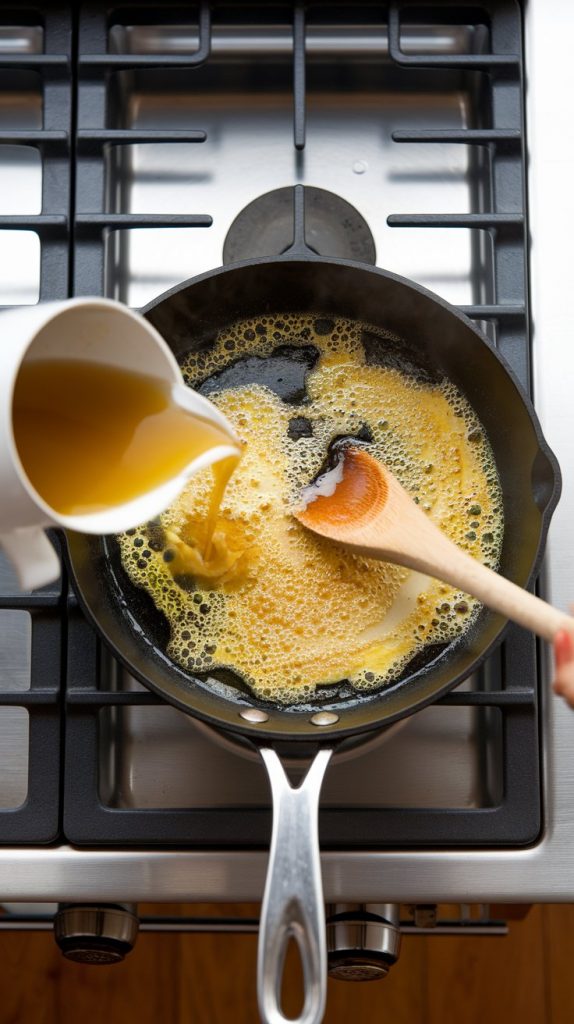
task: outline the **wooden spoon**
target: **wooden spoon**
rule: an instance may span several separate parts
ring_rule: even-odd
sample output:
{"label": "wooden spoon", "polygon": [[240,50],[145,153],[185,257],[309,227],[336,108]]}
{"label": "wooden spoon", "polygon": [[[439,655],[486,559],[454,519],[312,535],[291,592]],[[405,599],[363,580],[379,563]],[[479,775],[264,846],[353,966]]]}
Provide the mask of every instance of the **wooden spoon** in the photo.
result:
{"label": "wooden spoon", "polygon": [[477,598],[484,604],[550,641],[561,628],[574,632],[574,619],[504,578],[463,551],[444,534],[418,506],[389,471],[363,449],[345,449],[342,464],[306,489],[303,495],[304,507],[294,514],[299,522],[320,535],[341,543],[356,553],[407,567],[441,580]]}

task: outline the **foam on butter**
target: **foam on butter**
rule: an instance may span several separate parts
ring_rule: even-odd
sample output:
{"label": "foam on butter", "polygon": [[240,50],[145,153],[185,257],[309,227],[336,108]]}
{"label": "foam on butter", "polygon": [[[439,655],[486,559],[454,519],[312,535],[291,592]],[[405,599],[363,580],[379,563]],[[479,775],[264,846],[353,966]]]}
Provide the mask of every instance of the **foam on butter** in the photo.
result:
{"label": "foam on butter", "polygon": [[[490,445],[472,408],[449,381],[433,385],[399,370],[367,362],[362,342],[363,324],[337,319],[325,331],[325,317],[283,315],[242,322],[222,332],[211,349],[189,354],[182,368],[187,382],[194,387],[248,353],[265,358],[279,345],[314,346],[320,355],[306,380],[306,396],[300,406],[287,403],[261,384],[232,387],[210,395],[245,442],[244,456],[226,490],[213,540],[213,563],[203,570],[197,554],[201,547],[212,483],[210,470],[197,475],[158,523],[146,525],[119,538],[124,568],[134,582],[147,590],[170,624],[169,656],[191,674],[214,672],[219,666],[234,670],[259,697],[279,702],[308,701],[317,686],[346,679],[359,691],[390,684],[426,645],[451,641],[466,630],[480,607],[475,600],[440,582],[395,566],[356,556],[304,529],[290,513],[301,504],[301,493],[320,472],[330,442],[339,435],[356,435],[367,426],[372,438],[368,451],[385,463],[419,504],[453,541],[492,568],[498,564],[503,528],[500,486]],[[310,436],[290,437],[289,424],[294,416],[302,416],[310,425]],[[319,486],[335,486],[336,480],[323,480]]]}
{"label": "foam on butter", "polygon": [[344,459],[341,457],[334,467],[319,476],[309,485],[302,490],[300,498],[300,506],[303,510],[310,504],[320,497],[332,497],[337,489],[338,484],[342,482],[344,471]]}

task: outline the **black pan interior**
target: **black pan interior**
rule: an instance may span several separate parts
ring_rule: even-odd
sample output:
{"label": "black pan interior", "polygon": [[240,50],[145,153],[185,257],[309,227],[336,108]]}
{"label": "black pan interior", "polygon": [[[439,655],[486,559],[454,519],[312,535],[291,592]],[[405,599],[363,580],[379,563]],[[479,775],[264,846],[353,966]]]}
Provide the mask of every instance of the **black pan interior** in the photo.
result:
{"label": "black pan interior", "polygon": [[[284,312],[304,312],[362,320],[393,335],[384,339],[376,330],[364,337],[368,358],[417,371],[432,379],[449,378],[470,401],[491,441],[502,483],[505,529],[501,563],[502,574],[524,587],[537,568],[549,520],[560,490],[557,462],[545,442],[530,403],[497,353],[471,323],[441,300],[409,282],[388,273],[343,262],[300,257],[257,261],[204,275],[165,294],[143,311],[180,359],[193,347],[210,345],[220,329],[246,317]],[[309,717],[318,710],[334,709],[340,716],[338,724],[327,731],[341,735],[385,725],[427,703],[468,675],[502,634],[503,618],[485,610],[459,642],[431,649],[413,661],[401,679],[383,691],[358,697],[345,686],[319,689],[315,703],[288,709],[263,705],[230,674],[208,681],[191,677],[164,654],[169,628],[148,595],[131,584],[123,570],[114,538],[68,537],[72,571],[83,606],[120,658],[138,678],[177,705],[221,727],[249,731],[239,713],[245,704],[264,706],[269,716],[264,733],[279,738],[318,737]]]}

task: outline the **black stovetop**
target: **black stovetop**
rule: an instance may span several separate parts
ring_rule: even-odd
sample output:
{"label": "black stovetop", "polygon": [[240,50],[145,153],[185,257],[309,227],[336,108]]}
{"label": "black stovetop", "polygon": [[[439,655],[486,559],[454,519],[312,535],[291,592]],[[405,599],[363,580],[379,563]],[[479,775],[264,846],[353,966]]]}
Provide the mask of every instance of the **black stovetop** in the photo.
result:
{"label": "black stovetop", "polygon": [[[237,36],[293,32],[288,54],[277,59],[291,63],[294,181],[301,170],[313,123],[305,117],[311,89],[326,90],[332,72],[344,86],[344,62],[362,59],[352,54],[354,35],[375,22],[382,39],[381,56],[366,55],[366,82],[380,74],[385,93],[406,97],[414,90],[442,93],[463,89],[474,97],[474,116],[461,127],[430,127],[422,106],[419,126],[393,130],[388,146],[469,146],[468,182],[473,198],[471,213],[399,213],[385,207],[386,226],[398,229],[468,228],[473,266],[472,300],[459,306],[488,332],[526,389],[530,389],[526,235],[522,37],[520,7],[510,0],[478,7],[464,3],[390,4],[385,13],[378,4],[217,4],[149,6],[126,2],[118,9],[90,3],[76,9],[19,7],[0,11],[0,147],[32,147],[40,153],[42,169],[41,213],[0,214],[0,229],[35,232],[40,242],[39,297],[42,301],[74,295],[103,294],[125,297],[117,280],[117,249],[127,231],[169,228],[207,230],[217,221],[218,207],[196,213],[128,213],[122,176],[113,172],[120,153],[130,147],[204,142],[206,134],[201,120],[188,128],[134,127],[129,110],[130,89],[143,85],[149,94],[194,89],[194,68],[211,75],[211,61],[221,64],[223,49],[210,44],[230,24]],[[128,807],[109,797],[102,782],[106,762],[117,754],[109,745],[109,718],[123,709],[160,704],[155,694],[127,688],[78,608],[66,581],[33,594],[19,594],[7,570],[0,575],[0,613],[20,611],[30,616],[29,688],[13,687],[6,663],[0,677],[0,724],[6,709],[21,708],[28,718],[28,795],[22,805],[0,808],[0,843],[46,843],[59,839],[88,844],[264,845],[271,822],[266,806]],[[493,733],[501,774],[495,797],[478,806],[440,807],[327,805],[320,814],[323,847],[523,845],[536,839],[541,826],[536,643],[533,637],[513,627],[470,689],[460,687],[439,702],[444,708],[473,707],[481,729]],[[230,89],[257,82],[262,54],[231,50],[227,42]],[[348,30],[348,53],[339,38],[339,57],[304,55],[305,37],[318,49],[323,26],[336,24]],[[9,109],[13,93],[38,95],[42,105],[41,126],[21,128]],[[116,50],[138,25],[165,48]],[[14,27],[22,27],[23,46],[13,47]],[[190,207],[195,206],[190,178]]]}

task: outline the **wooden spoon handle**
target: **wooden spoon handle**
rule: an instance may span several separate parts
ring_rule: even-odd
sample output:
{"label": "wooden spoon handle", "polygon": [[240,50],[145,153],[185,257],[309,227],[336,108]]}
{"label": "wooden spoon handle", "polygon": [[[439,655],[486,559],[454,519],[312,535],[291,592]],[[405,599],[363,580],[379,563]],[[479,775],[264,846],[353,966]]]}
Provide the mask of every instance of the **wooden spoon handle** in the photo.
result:
{"label": "wooden spoon handle", "polygon": [[565,629],[574,634],[574,619],[485,566],[459,548],[430,522],[435,541],[425,555],[413,558],[411,567],[444,581],[479,599],[482,603],[551,642],[559,629]]}

